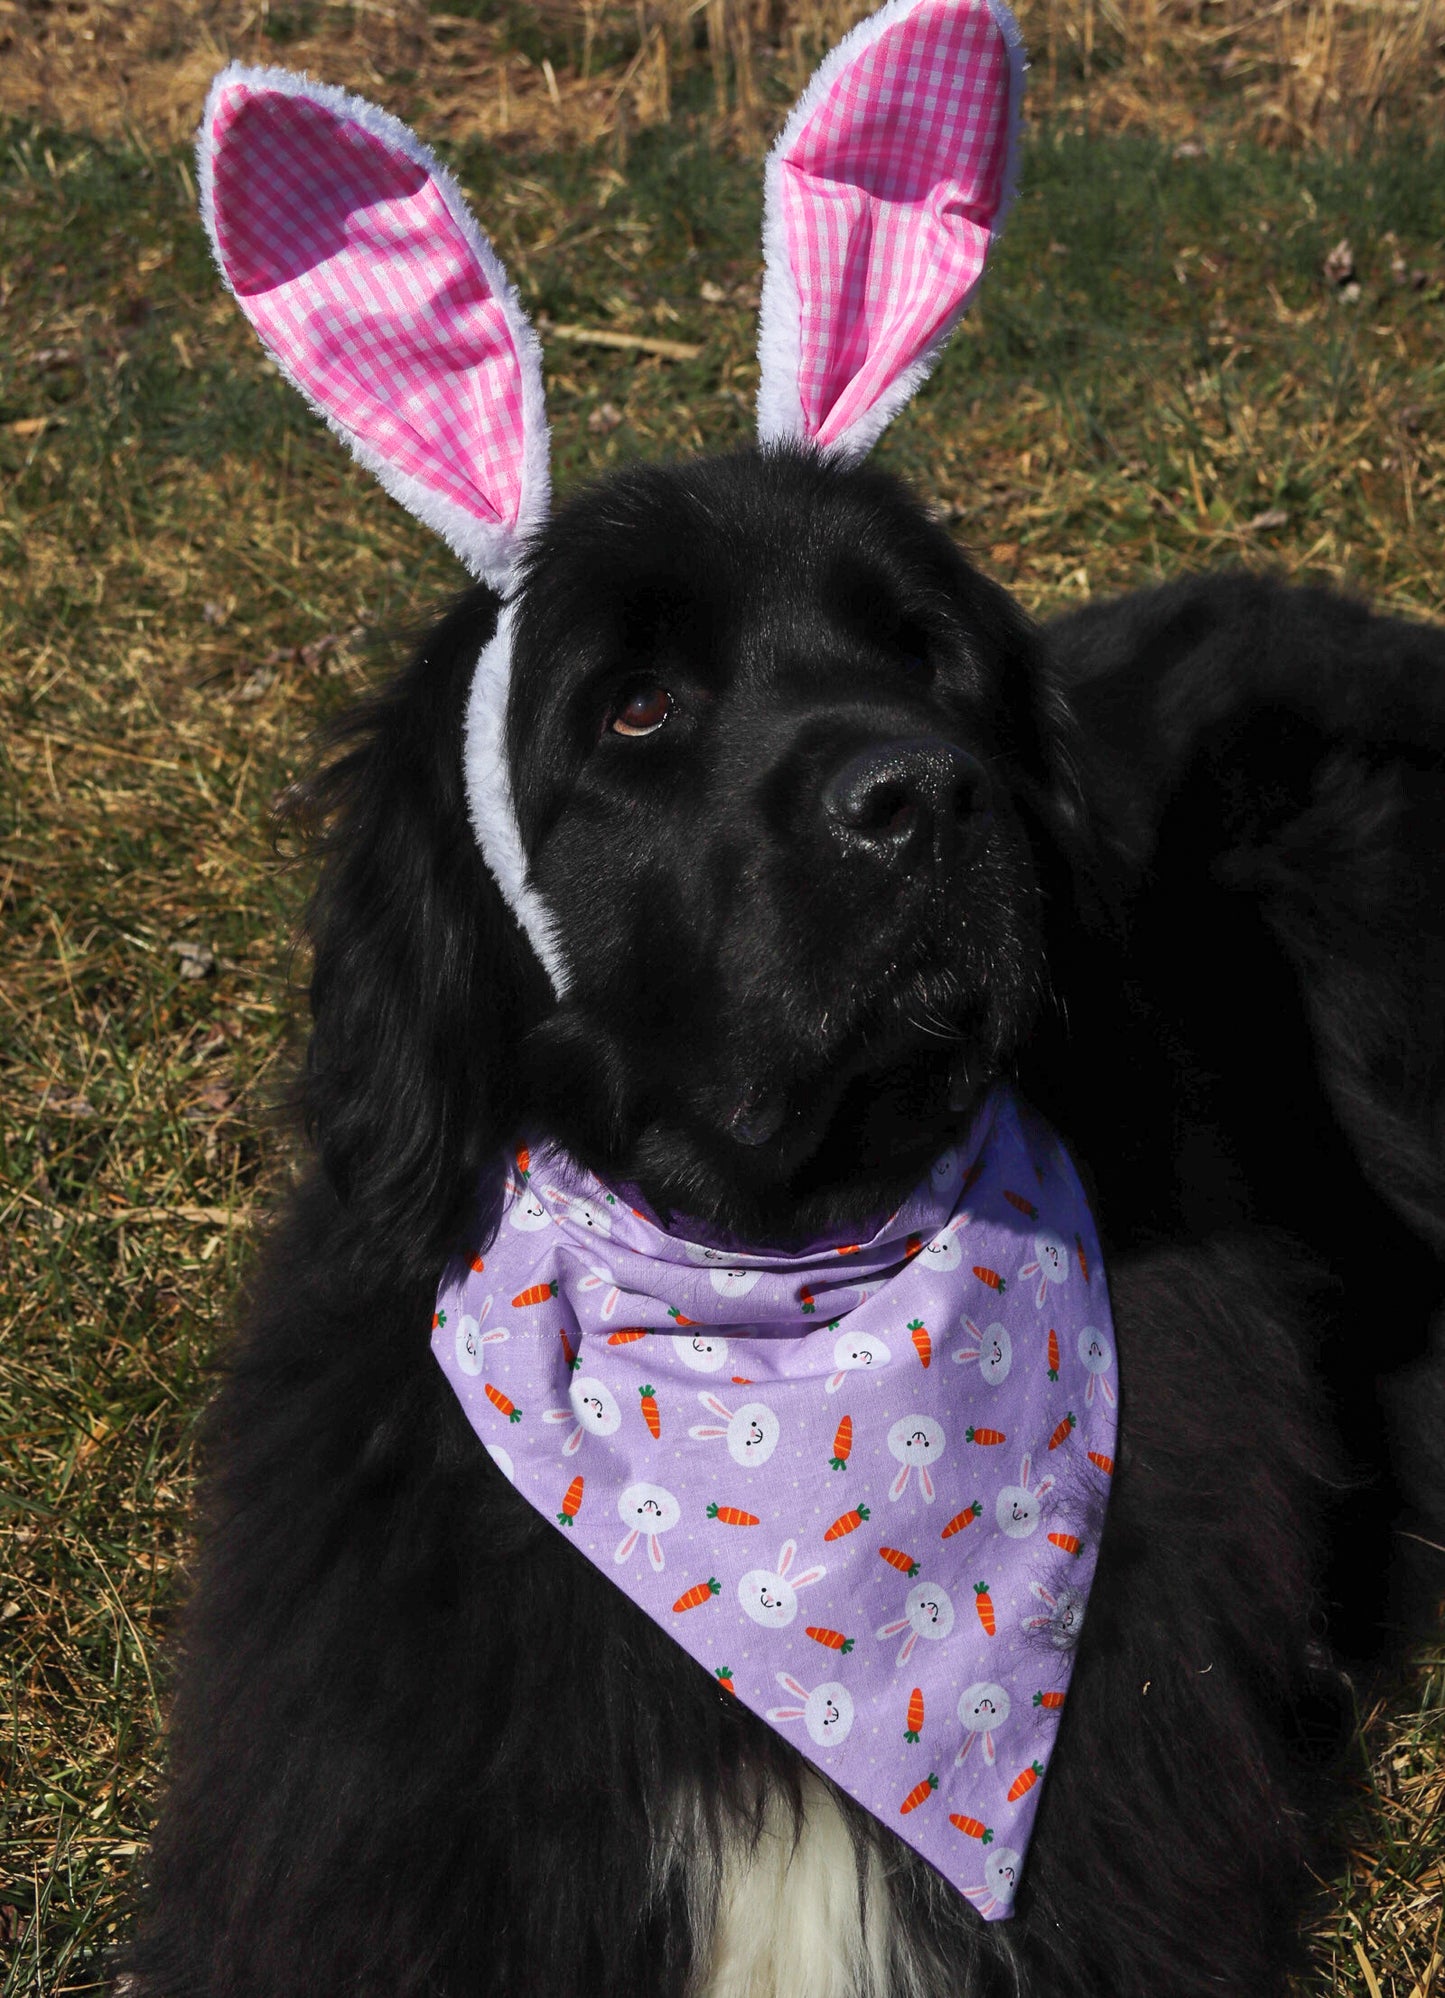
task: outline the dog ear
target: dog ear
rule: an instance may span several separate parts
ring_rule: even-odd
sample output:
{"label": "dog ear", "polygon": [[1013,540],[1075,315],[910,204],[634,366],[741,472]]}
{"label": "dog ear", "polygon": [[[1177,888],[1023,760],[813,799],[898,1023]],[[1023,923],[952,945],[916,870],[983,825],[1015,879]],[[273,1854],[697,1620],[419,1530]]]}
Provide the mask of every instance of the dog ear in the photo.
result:
{"label": "dog ear", "polygon": [[921,384],[972,296],[1012,195],[1024,59],[1018,31],[1002,0],[892,0],[851,32],[823,62],[786,124],[765,165],[765,268],[759,335],[759,433],[763,442],[797,439],[847,458],[862,455]]}
{"label": "dog ear", "polygon": [[441,1260],[495,1227],[495,1213],[478,1214],[477,1199],[500,1212],[507,1142],[515,1137],[523,1112],[515,1052],[527,1025],[551,1004],[543,975],[468,830],[459,723],[476,659],[497,607],[490,591],[471,591],[421,644],[405,672],[334,731],[332,757],[305,793],[320,822],[321,871],[307,920],[314,957],[310,993],[314,1025],[301,1086],[302,1112],[355,1254],[373,1269],[381,1257],[399,1277],[434,1277]]}
{"label": "dog ear", "polygon": [[505,590],[525,535],[546,516],[549,500],[548,444],[538,343],[513,288],[451,177],[403,124],[360,99],[285,71],[231,65],[212,83],[196,145],[202,213],[223,280],[282,371],[390,493],[445,540],[474,574]]}

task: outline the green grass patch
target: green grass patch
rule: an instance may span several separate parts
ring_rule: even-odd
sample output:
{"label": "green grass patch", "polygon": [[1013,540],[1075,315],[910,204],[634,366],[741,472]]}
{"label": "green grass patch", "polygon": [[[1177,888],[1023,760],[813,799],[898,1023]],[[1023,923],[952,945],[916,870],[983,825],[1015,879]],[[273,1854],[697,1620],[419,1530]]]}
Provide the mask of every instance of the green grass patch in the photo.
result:
{"label": "green grass patch", "polygon": [[[298,1040],[289,961],[304,882],[275,850],[275,813],[313,726],[382,670],[369,634],[396,634],[462,580],[454,562],[358,471],[265,362],[209,267],[186,157],[12,126],[0,131],[0,846],[0,1665],[8,1692],[0,1807],[0,1933],[5,1997],[99,1989],[106,1952],[120,1936],[155,1794],[166,1632],[186,1559],[194,1432],[247,1251],[245,1226],[288,1166],[288,1141],[274,1108]],[[1019,205],[979,306],[930,385],[879,448],[1035,611],[1226,559],[1347,584],[1422,615],[1440,611],[1445,155],[1406,141],[1348,160],[1282,157],[1230,145],[1187,159],[1153,141],[1057,131],[1031,139]],[[623,173],[614,148],[540,155],[462,149],[455,162],[533,311],[553,324],[695,345],[693,360],[546,340],[558,483],[564,492],[617,462],[742,444],[751,436],[759,221],[758,161],[716,148],[702,112],[633,136]],[[1315,1993],[1367,1992],[1358,1943],[1387,1998],[1425,1977],[1443,1873],[1445,1656],[1430,1654],[1400,1703],[1365,1718],[1353,1867],[1323,1898]],[[1342,237],[1353,243],[1357,291],[1327,285],[1323,260]]]}

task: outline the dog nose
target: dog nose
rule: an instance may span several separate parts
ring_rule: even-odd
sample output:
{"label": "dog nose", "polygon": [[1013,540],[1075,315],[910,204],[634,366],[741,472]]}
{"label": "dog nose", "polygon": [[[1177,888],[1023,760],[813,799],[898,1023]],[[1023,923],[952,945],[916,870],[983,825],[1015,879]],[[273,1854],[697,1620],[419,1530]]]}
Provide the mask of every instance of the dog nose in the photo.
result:
{"label": "dog nose", "polygon": [[985,833],[990,815],[990,781],[984,768],[971,754],[939,737],[918,737],[870,745],[838,769],[823,787],[823,806],[830,829],[845,851],[870,853],[892,866],[915,867],[932,857],[944,866],[967,857]]}

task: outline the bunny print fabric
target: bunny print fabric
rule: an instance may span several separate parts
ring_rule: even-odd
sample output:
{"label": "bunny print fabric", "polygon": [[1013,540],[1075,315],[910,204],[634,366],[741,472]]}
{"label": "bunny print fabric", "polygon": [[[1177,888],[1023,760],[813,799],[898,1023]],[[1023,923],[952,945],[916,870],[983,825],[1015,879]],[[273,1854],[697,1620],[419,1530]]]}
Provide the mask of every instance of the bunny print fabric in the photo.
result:
{"label": "bunny print fabric", "polygon": [[556,1151],[518,1152],[496,1240],[441,1286],[432,1347],[480,1440],[518,1490],[703,1666],[874,1815],[900,1833],[991,1920],[1010,1913],[1060,1718],[1093,1571],[1114,1455],[1117,1404],[1111,1314],[1094,1225],[1073,1167],[1055,1137],[1005,1089],[986,1102],[965,1143],[939,1157],[925,1183],[868,1239],[758,1254],[665,1232],[635,1194],[608,1188]]}

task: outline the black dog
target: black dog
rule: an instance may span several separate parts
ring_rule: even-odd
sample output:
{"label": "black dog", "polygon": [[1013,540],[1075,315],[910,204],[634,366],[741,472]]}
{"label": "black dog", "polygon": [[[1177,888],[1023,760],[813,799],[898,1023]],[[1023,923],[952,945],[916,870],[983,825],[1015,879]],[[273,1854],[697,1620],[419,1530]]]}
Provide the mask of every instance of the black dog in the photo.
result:
{"label": "black dog", "polygon": [[[210,1432],[204,1552],[188,1625],[148,1915],[130,1972],[143,1998],[639,1998],[987,1994],[1258,1998],[1281,1989],[1329,1822],[1328,1770],[1345,1704],[1329,1646],[1368,1655],[1404,1613],[1401,1553],[1442,1537],[1442,1368],[1425,1335],[1441,1298],[1445,639],[1326,598],[1229,578],[1095,609],[1038,634],[894,482],[792,450],[620,475],[565,509],[530,554],[508,738],[519,822],[575,978],[559,1004],[491,880],[468,828],[459,739],[468,685],[497,600],[471,591],[347,731],[313,793],[328,826],[312,915],[314,1028],[302,1093],[317,1164],[276,1225]],[[1090,1178],[1109,1262],[1124,1389],[1121,1452],[1088,1623],[1015,1917],[987,1927],[919,1858],[812,1773],[539,1519],[482,1452],[427,1346],[439,1272],[496,1224],[508,1141],[543,1132],[669,1212],[779,1239],[898,1199],[994,1079],[1011,1074],[1064,1134]]]}

